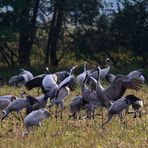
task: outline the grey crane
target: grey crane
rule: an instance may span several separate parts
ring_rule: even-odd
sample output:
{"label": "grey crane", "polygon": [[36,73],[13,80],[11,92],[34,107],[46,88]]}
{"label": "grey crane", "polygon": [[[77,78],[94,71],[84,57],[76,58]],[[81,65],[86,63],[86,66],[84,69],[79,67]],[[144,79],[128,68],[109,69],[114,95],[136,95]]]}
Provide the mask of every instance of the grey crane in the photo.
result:
{"label": "grey crane", "polygon": [[26,82],[31,80],[32,78],[33,80],[33,76],[31,72],[24,69],[20,69],[20,73],[17,75],[12,76],[9,80],[8,83],[10,86],[20,86],[26,83]]}
{"label": "grey crane", "polygon": [[114,102],[108,109],[108,114],[107,112],[108,116],[108,120],[102,124],[102,129],[104,126],[104,125],[108,123],[112,119],[113,115],[118,114],[121,119],[122,119],[122,118],[121,114],[123,110],[127,109],[130,105],[132,105],[138,101],[139,101],[139,98],[135,97],[137,96],[132,95],[128,95],[125,97],[123,97]]}
{"label": "grey crane", "polygon": [[99,103],[97,98],[96,96],[96,92],[92,89],[88,87],[87,87],[86,83],[88,76],[88,72],[86,68],[87,64],[86,66],[87,63],[85,61],[84,66],[84,68],[83,77],[78,77],[80,78],[79,80],[82,96],[77,96],[72,99],[70,103],[70,108],[71,116],[75,117],[76,115],[80,110],[80,109],[84,108],[86,111],[86,117],[89,118],[93,117],[94,119],[94,112],[95,106]]}
{"label": "grey crane", "polygon": [[[109,73],[111,67],[112,61],[108,58],[106,58],[106,63],[107,67],[106,68],[100,69],[100,77],[102,78],[106,78],[106,77]],[[92,70],[87,70],[88,75],[96,79],[98,78],[98,73],[96,69],[90,69]],[[77,79],[78,82],[82,80],[85,76],[85,71],[84,69],[83,73],[79,74],[76,79]]]}
{"label": "grey crane", "polygon": [[[42,86],[42,81],[46,75],[51,74],[49,71],[48,67],[46,67],[45,72],[42,74],[36,76],[31,80],[25,83],[25,88],[26,86],[27,90],[32,90],[34,88],[38,87],[39,88],[37,92],[39,96],[39,91]],[[57,82],[57,76],[56,75],[52,75],[53,79]]]}
{"label": "grey crane", "polygon": [[134,95],[131,95],[131,97],[132,97],[136,100],[132,103],[132,107],[134,110],[134,112],[127,112],[130,113],[134,113],[134,118],[138,117],[137,116],[137,113],[140,118],[141,116],[141,109],[143,106],[143,101],[141,99]]}
{"label": "grey crane", "polygon": [[45,77],[50,75],[51,78],[52,76],[52,78],[55,82],[59,84],[59,83],[65,79],[65,78],[69,76],[69,72],[67,71],[60,71],[53,74],[50,73],[47,67],[46,68],[45,73],[37,76],[32,79],[32,80],[25,83],[25,85],[28,90],[32,90],[33,88],[38,87],[42,88],[42,86],[43,88],[42,83]]}
{"label": "grey crane", "polygon": [[11,102],[16,99],[17,99],[17,97],[13,95],[2,95],[1,97],[0,95],[0,100],[3,99],[7,99],[11,101]]}
{"label": "grey crane", "polygon": [[[47,74],[41,77],[37,77],[32,80],[27,82],[25,85],[27,88],[27,89],[31,90],[32,88],[40,86],[41,87],[44,94],[46,98],[50,97],[51,99],[51,103],[50,107],[54,105],[54,103],[57,107],[57,109],[60,104],[61,108],[63,108],[63,100],[69,93],[69,89],[72,91],[74,91],[76,87],[76,84],[74,75],[72,75],[72,73],[77,66],[74,66],[70,71],[69,76],[67,77],[62,81],[61,81],[58,85],[54,79],[53,75],[51,74]],[[67,76],[66,73],[68,72],[64,72],[65,74],[65,76]],[[63,76],[63,71],[62,74]],[[67,87],[69,88],[68,90]]]}
{"label": "grey crane", "polygon": [[88,76],[88,73],[86,69],[86,62],[84,65],[84,70],[85,76],[83,80],[84,81],[80,81],[80,85],[81,89],[82,97],[85,102],[89,102],[85,105],[86,113],[86,118],[90,118],[93,117],[94,119],[95,106],[98,105],[96,106],[100,105],[98,104],[99,102],[96,95],[96,91],[92,88],[88,87],[86,84]]}
{"label": "grey crane", "polygon": [[60,117],[62,120],[62,111],[64,108],[64,101],[65,97],[69,95],[70,91],[71,90],[67,87],[63,87],[65,88],[61,88],[58,94],[58,96],[51,99],[50,100],[50,104],[47,106],[50,108],[55,105],[56,105],[56,112],[55,116],[57,119],[59,111],[60,113]]}
{"label": "grey crane", "polygon": [[[15,113],[16,111],[18,115],[19,111],[25,108],[34,104],[38,104],[38,101],[32,96],[26,96],[26,98],[22,98],[15,100],[9,104],[5,110],[3,110],[3,117],[1,119],[2,122],[9,114],[10,113],[14,111]],[[22,116],[21,117],[22,119]]]}
{"label": "grey crane", "polygon": [[28,78],[28,81],[32,79],[33,79],[33,74],[29,71],[24,69],[20,69],[20,74],[26,74]]}
{"label": "grey crane", "polygon": [[[81,109],[86,107],[84,106],[90,102],[85,101],[82,97],[83,96],[76,96],[72,98],[71,101],[69,105],[69,109],[70,113],[69,118],[74,117],[72,118],[77,119],[77,115],[81,110]],[[80,119],[80,116],[79,117]]]}
{"label": "grey crane", "polygon": [[0,109],[1,111],[5,109],[11,102],[17,99],[16,96],[10,95],[6,95],[4,96],[0,96]]}
{"label": "grey crane", "polygon": [[41,109],[33,111],[24,118],[24,125],[26,129],[26,132],[23,133],[22,136],[27,135],[29,134],[30,130],[31,127],[35,126],[39,126],[44,134],[45,138],[46,136],[46,135],[43,129],[42,128],[41,123],[42,121],[52,115],[50,113],[47,109],[41,108]]}
{"label": "grey crane", "polygon": [[[57,109],[56,110],[56,116],[57,118],[57,113],[60,112],[61,114],[61,119],[62,117],[62,111],[64,107],[64,98],[69,94],[70,90],[73,91],[74,91],[77,85],[75,81],[75,76],[72,74],[74,70],[77,66],[77,65],[71,68],[69,76],[62,81],[59,85],[55,83],[54,84],[53,81],[50,81],[51,82],[49,86],[49,81],[48,82],[48,84],[47,83],[46,87],[48,86],[49,89],[49,87],[53,88],[51,90],[47,92],[47,96],[50,96],[51,98],[51,105],[50,103],[49,108],[53,106],[54,105],[56,105]],[[46,83],[47,81],[46,79],[45,82],[43,80],[43,84],[44,83]]]}
{"label": "grey crane", "polygon": [[86,69],[86,63],[84,63],[84,71],[85,77],[84,77],[81,79],[80,79],[79,83],[80,81],[80,85],[82,96],[84,99],[84,100],[89,102],[90,100],[91,97],[92,99],[91,100],[95,102],[96,100],[97,102],[96,93],[92,88],[91,88],[86,85],[87,80],[88,76],[88,73]]}
{"label": "grey crane", "polygon": [[[113,81],[106,89],[102,90],[101,91],[100,86],[99,89],[97,91],[97,95],[101,104],[101,106],[103,106],[107,108],[109,108],[111,104],[111,100],[112,101],[116,100],[122,97],[126,90],[126,89],[130,89],[139,90],[141,86],[141,82],[133,77],[132,76],[124,75],[117,75]],[[98,88],[99,85],[97,85]]]}
{"label": "grey crane", "polygon": [[86,70],[87,61],[86,63],[85,61],[83,65],[84,67],[83,72],[76,77],[77,82],[81,83],[79,84],[81,85],[86,76],[86,71],[87,71],[87,75],[90,75],[93,71],[94,73],[95,69],[87,70]]}
{"label": "grey crane", "polygon": [[[130,72],[128,75],[128,76],[136,79],[140,81],[142,85],[143,83],[144,85],[145,79],[143,75],[143,70],[141,69],[137,70],[135,70]],[[114,74],[110,74],[110,73],[106,75],[106,80],[110,83],[114,81],[112,80],[114,80],[116,76]]]}
{"label": "grey crane", "polygon": [[[105,77],[109,72],[111,68],[112,60],[111,62],[110,58],[106,58],[106,63],[107,67],[103,69],[100,69],[100,76],[101,78],[105,78]],[[98,77],[98,73],[99,72],[95,71],[90,75],[94,78],[97,79]]]}
{"label": "grey crane", "polygon": [[71,91],[74,91],[76,87],[75,78],[74,74],[73,76],[72,74],[73,70],[78,66],[74,66],[74,68],[73,66],[70,72],[70,75],[67,77],[59,84],[56,83],[53,78],[52,75],[48,74],[50,75],[46,75],[42,81],[42,87],[43,93],[46,95],[44,96],[51,97],[51,99],[55,97],[58,97],[58,93],[59,93],[61,89],[67,86],[69,87]]}
{"label": "grey crane", "polygon": [[[92,86],[91,87],[92,89],[89,88],[89,86],[88,88],[84,82],[82,86],[81,85],[82,91],[81,89],[82,93],[82,97],[83,97],[85,101],[89,102],[90,103],[86,105],[86,111],[89,113],[88,115],[91,116],[92,115],[89,115],[91,112],[92,114],[93,119],[94,118],[94,114],[96,109],[99,108],[100,108],[102,112],[102,107],[103,107],[101,103],[99,98],[99,94],[104,91],[104,87],[101,85],[100,80],[100,76],[101,70],[99,66],[98,66],[96,70],[98,74],[97,73],[97,77],[98,75],[97,80],[93,77],[91,76],[89,76],[89,81],[90,81]],[[103,111],[102,113],[102,119],[103,117]]]}

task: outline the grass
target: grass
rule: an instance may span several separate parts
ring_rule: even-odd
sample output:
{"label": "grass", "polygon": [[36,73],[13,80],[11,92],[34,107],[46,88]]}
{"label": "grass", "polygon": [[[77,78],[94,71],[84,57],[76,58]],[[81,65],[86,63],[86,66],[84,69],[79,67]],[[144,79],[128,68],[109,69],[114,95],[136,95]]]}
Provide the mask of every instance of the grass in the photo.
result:
{"label": "grass", "polygon": [[[23,124],[11,115],[3,121],[0,125],[0,147],[15,148],[19,147],[20,148],[26,147],[37,148],[42,148],[40,147],[49,148],[70,148],[68,147],[75,148],[108,148],[113,147],[118,148],[125,148],[130,147],[139,148],[144,148],[148,147],[148,110],[147,106],[148,102],[148,97],[147,86],[143,86],[142,90],[138,91],[139,92],[128,90],[125,95],[128,94],[134,94],[139,97],[144,101],[144,106],[142,110],[143,114],[141,118],[133,118],[133,115],[128,115],[124,117],[125,124],[117,118],[113,118],[113,120],[108,124],[106,126],[104,130],[100,127],[102,121],[100,116],[96,116],[95,120],[69,120],[68,117],[69,113],[68,109],[68,105],[72,97],[79,93],[79,88],[75,93],[71,93],[65,100],[65,108],[63,113],[64,119],[56,121],[55,118],[50,118],[42,122],[43,128],[47,135],[48,140],[46,140],[40,128],[36,127],[33,130],[28,136],[22,137],[21,135],[24,130]],[[2,95],[11,93],[18,96],[20,91],[25,90],[25,88],[14,88],[6,86],[0,88],[0,94]],[[31,95],[36,96],[36,90],[26,92]],[[106,116],[106,111],[104,108],[104,113]],[[96,111],[99,112],[99,110]]]}

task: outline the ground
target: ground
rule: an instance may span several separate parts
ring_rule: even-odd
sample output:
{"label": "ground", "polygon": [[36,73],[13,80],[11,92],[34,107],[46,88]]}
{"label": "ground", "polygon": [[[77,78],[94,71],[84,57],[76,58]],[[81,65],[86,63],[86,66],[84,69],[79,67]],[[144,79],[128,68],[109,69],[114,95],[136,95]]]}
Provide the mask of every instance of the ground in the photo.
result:
{"label": "ground", "polygon": [[[147,87],[145,84],[140,91],[134,91],[128,90],[125,95],[128,94],[134,94],[139,97],[144,101],[144,106],[142,109],[142,118],[133,118],[133,115],[128,115],[124,116],[124,122],[122,122],[116,117],[109,123],[105,126],[105,130],[101,128],[102,120],[101,116],[96,116],[95,120],[69,120],[69,110],[68,105],[73,96],[79,94],[79,89],[75,92],[70,94],[65,100],[65,108],[63,114],[63,120],[57,120],[53,117],[43,121],[42,125],[45,132],[46,132],[47,138],[45,138],[42,132],[39,127],[34,128],[32,132],[27,136],[21,137],[22,133],[24,130],[23,123],[15,118],[11,115],[3,121],[0,125],[0,147],[10,147],[19,148],[23,147],[38,148],[42,147],[55,148],[70,148],[68,147],[75,148],[106,148],[115,147],[125,148],[130,147],[139,148],[144,148],[148,147],[148,96]],[[26,88],[14,88],[6,86],[0,88],[0,95],[9,94],[13,94],[19,96],[20,92]],[[36,90],[27,91],[28,94],[35,96],[37,95]],[[104,108],[104,120],[106,120],[106,111]],[[96,111],[99,113],[99,109]],[[52,112],[55,109],[53,108]],[[25,116],[25,112],[24,113]]]}

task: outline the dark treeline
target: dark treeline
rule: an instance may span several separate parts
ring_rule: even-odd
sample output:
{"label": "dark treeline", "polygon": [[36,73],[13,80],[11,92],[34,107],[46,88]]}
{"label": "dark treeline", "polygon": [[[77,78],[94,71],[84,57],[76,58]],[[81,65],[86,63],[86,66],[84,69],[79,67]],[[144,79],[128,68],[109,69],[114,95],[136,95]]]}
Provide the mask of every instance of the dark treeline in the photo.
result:
{"label": "dark treeline", "polygon": [[[39,64],[55,66],[58,66],[61,59],[67,54],[73,53],[76,59],[84,59],[91,63],[94,61],[97,63],[103,57],[110,57],[115,64],[121,60],[122,64],[128,63],[139,64],[142,68],[148,65],[148,59],[147,61],[148,53],[147,49],[148,47],[148,4],[147,0],[123,0],[117,1],[117,8],[111,7],[111,4],[100,0],[12,0],[0,0],[0,6],[0,57],[5,65],[11,65],[30,66],[35,61],[39,62]],[[5,7],[6,11],[3,11]]]}

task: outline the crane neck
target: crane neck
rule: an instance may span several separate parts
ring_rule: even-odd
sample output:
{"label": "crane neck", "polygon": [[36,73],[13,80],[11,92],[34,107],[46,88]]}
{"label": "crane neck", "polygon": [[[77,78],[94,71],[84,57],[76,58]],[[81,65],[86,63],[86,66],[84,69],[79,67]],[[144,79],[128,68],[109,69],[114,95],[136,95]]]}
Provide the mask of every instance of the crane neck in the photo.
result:
{"label": "crane neck", "polygon": [[73,67],[72,67],[70,71],[70,74],[71,76],[74,70],[77,66],[77,65]]}

